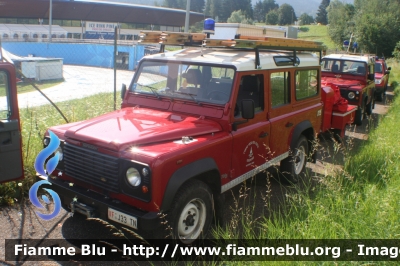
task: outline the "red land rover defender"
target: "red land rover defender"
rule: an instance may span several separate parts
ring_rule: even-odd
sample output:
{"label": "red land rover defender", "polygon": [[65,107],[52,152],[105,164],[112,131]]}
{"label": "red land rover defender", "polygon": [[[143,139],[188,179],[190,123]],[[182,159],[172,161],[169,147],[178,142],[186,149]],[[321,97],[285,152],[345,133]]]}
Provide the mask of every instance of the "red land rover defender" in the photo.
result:
{"label": "red land rover defender", "polygon": [[360,126],[366,114],[371,115],[374,107],[374,91],[375,87],[374,78],[375,57],[367,55],[345,54],[331,54],[322,58],[322,85],[334,85],[340,88],[341,96],[347,100],[350,104],[358,106],[358,110],[356,111],[355,124]]}
{"label": "red land rover defender", "polygon": [[383,101],[383,99],[386,93],[389,81],[389,76],[391,68],[392,67],[387,67],[387,65],[385,59],[383,58],[376,57],[375,64],[375,99],[378,101]]}
{"label": "red land rover defender", "polygon": [[[147,56],[141,60],[130,85],[122,89],[122,109],[83,122],[51,127],[51,131],[61,139],[62,160],[48,179],[52,184],[52,189],[59,194],[63,207],[69,211],[82,213],[88,217],[98,217],[139,230],[151,231],[159,238],[165,237],[164,224],[158,213],[166,213],[168,224],[172,229],[172,237],[184,243],[189,243],[204,236],[213,218],[213,207],[224,208],[218,200],[223,193],[276,163],[280,163],[280,169],[288,181],[295,182],[304,174],[307,159],[313,157],[313,141],[320,132],[333,129],[340,131],[343,137],[346,124],[352,123],[355,107],[345,105],[342,111],[334,111],[334,90],[328,86],[321,89],[320,76],[320,57],[308,50],[321,52],[322,47],[318,43],[286,39],[269,38],[261,40],[203,40],[208,44],[190,48]],[[168,44],[181,41],[186,35],[179,33],[164,33],[148,32],[143,39],[160,40]]]}

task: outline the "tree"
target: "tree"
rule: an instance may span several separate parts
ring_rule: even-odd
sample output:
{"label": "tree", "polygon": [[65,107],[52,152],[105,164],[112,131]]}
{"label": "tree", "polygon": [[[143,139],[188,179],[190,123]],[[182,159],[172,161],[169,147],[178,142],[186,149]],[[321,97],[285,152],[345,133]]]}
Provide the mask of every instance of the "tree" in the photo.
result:
{"label": "tree", "polygon": [[272,10],[275,9],[279,8],[279,5],[275,3],[275,0],[262,0],[264,1],[259,0],[256,4],[253,9],[253,18],[258,21],[260,22],[264,22],[266,17],[266,14]]}
{"label": "tree", "polygon": [[[191,0],[190,9],[192,11],[196,12],[203,13],[205,5],[205,0]],[[182,1],[185,3],[186,3],[186,0]]]}
{"label": "tree", "polygon": [[[182,9],[186,10],[187,4],[187,0],[164,0],[163,6],[171,8]],[[199,12],[202,13],[205,5],[205,0],[191,0],[190,6],[190,10],[195,12]]]}
{"label": "tree", "polygon": [[252,24],[252,21],[246,18],[243,11],[239,10],[232,12],[231,16],[227,19],[227,22],[230,23],[239,23],[248,24]]}
{"label": "tree", "polygon": [[365,52],[375,53],[379,55],[391,56],[394,49],[395,49],[396,43],[400,41],[400,31],[399,33],[400,23],[399,19],[400,11],[400,4],[398,0],[371,0],[360,3],[360,10],[357,11],[354,17],[355,27],[355,33],[356,39],[361,49]]}
{"label": "tree", "polygon": [[179,0],[164,0],[164,2],[163,6],[171,8],[177,8],[181,9],[183,7],[179,4],[181,4],[181,1]]}
{"label": "tree", "polygon": [[219,0],[207,0],[206,5],[205,14],[215,19],[219,18],[218,19],[218,21],[220,21],[219,17],[222,11],[222,2]]}
{"label": "tree", "polygon": [[327,25],[328,23],[328,21],[327,10],[326,10],[330,3],[330,0],[322,0],[321,4],[319,5],[319,9],[318,9],[315,21],[324,25]]}
{"label": "tree", "polygon": [[328,33],[331,38],[333,42],[339,46],[342,46],[344,40],[349,40],[350,36],[355,30],[355,24],[353,20],[354,14],[354,6],[349,4],[345,5],[345,4],[338,0],[332,1],[327,9],[328,14],[328,18],[329,24]]}
{"label": "tree", "polygon": [[309,24],[314,23],[314,18],[311,16],[305,13],[304,13],[299,17],[300,23],[300,25],[311,25]]}
{"label": "tree", "polygon": [[274,25],[278,24],[279,13],[277,9],[276,9],[269,11],[266,15],[266,24],[269,25]]}
{"label": "tree", "polygon": [[284,4],[280,6],[278,10],[279,15],[278,18],[278,24],[281,25],[289,25],[294,23],[297,19],[295,12],[292,6],[288,4]]}

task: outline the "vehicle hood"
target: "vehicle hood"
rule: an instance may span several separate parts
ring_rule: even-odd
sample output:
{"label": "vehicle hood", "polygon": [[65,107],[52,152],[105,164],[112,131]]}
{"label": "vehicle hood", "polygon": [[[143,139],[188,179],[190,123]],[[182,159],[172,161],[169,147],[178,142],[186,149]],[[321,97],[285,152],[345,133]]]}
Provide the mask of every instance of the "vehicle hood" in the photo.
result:
{"label": "vehicle hood", "polygon": [[376,79],[380,79],[385,75],[382,73],[375,73],[374,76]]}
{"label": "vehicle hood", "polygon": [[358,80],[352,80],[339,78],[333,77],[323,77],[322,80],[322,84],[325,85],[331,84],[335,85],[339,87],[345,87],[358,86],[363,84]]}
{"label": "vehicle hood", "polygon": [[130,147],[159,142],[178,140],[185,136],[193,137],[205,134],[217,132],[223,130],[217,122],[206,119],[200,116],[188,116],[143,108],[130,107],[79,123],[75,123],[64,132],[65,137],[98,146],[113,150],[120,151]]}

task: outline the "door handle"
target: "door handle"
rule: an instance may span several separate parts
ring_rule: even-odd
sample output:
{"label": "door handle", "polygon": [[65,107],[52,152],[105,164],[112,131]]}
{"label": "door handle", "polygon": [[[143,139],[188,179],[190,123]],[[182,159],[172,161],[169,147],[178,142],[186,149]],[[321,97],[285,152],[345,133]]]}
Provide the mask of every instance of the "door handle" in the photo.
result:
{"label": "door handle", "polygon": [[289,122],[287,123],[286,123],[285,127],[292,127],[293,125],[293,123]]}
{"label": "door handle", "polygon": [[268,136],[268,133],[266,132],[262,132],[259,134],[259,138],[263,138]]}

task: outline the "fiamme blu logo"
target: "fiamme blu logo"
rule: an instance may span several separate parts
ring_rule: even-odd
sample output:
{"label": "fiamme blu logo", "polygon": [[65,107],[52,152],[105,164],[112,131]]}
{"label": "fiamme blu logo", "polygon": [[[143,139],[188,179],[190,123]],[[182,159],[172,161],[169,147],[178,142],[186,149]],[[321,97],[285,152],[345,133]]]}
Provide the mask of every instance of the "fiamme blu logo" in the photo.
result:
{"label": "fiamme blu logo", "polygon": [[[49,131],[50,141],[49,145],[42,150],[38,155],[35,161],[34,167],[37,172],[43,176],[48,177],[48,174],[52,173],[55,169],[60,159],[60,155],[57,150],[60,144],[59,139],[53,132]],[[46,188],[42,188],[49,193],[54,204],[54,208],[51,214],[45,214],[36,210],[36,213],[41,219],[46,220],[50,220],[57,216],[61,209],[61,202],[59,197],[57,193],[53,190]],[[42,210],[46,210],[45,206],[41,203],[38,197],[38,191],[40,186],[44,184],[51,185],[50,181],[42,180],[37,182],[30,188],[29,193],[29,198],[33,205]],[[45,195],[41,195],[41,199],[47,204],[51,203],[50,199]],[[54,154],[53,158],[51,156]],[[46,167],[46,170],[43,168]]]}

